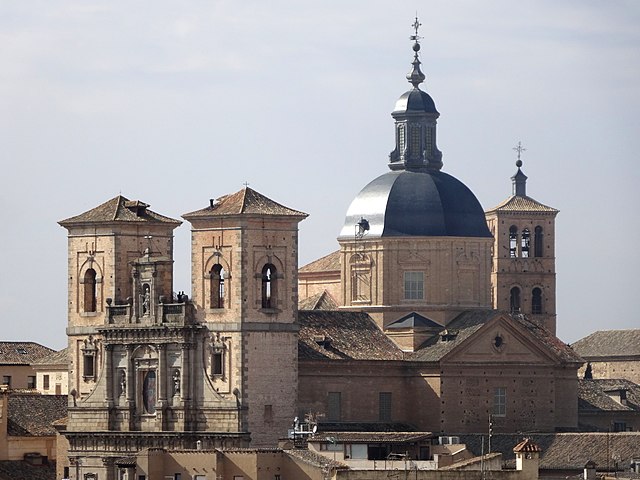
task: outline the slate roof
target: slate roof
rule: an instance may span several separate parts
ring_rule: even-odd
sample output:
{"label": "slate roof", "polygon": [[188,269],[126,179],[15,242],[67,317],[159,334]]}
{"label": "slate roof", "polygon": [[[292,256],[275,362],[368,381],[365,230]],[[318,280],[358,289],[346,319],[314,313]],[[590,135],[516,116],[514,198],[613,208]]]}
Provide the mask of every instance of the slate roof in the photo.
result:
{"label": "slate roof", "polygon": [[[578,387],[578,404],[579,414],[590,414],[604,412],[640,412],[640,386],[628,380],[622,379],[580,379]],[[615,392],[615,391],[625,390],[627,396],[626,405],[620,403],[610,397],[606,392]]]}
{"label": "slate roof", "polygon": [[208,207],[192,212],[184,214],[182,217],[188,220],[194,218],[224,216],[247,215],[265,215],[301,217],[306,218],[308,214],[284,206],[272,200],[249,187],[245,187],[236,193],[225,195],[215,200]]}
{"label": "slate roof", "polygon": [[51,463],[44,465],[31,465],[25,461],[0,461],[0,480],[56,480],[56,474],[55,463]]}
{"label": "slate roof", "polygon": [[338,308],[338,304],[334,298],[332,297],[330,293],[325,290],[322,292],[307,298],[300,300],[298,306],[299,310],[335,310]]}
{"label": "slate roof", "polygon": [[[448,341],[443,341],[441,333],[425,341],[415,353],[411,354],[411,359],[421,361],[439,361],[451,351],[470,337],[486,323],[502,313],[495,310],[474,310],[464,312],[450,322],[446,327]],[[525,315],[511,315],[503,313],[516,323],[516,325],[527,330],[538,342],[538,344],[544,347],[562,361],[572,363],[583,363],[582,359],[574,351],[555,336],[539,324],[530,320]]]}
{"label": "slate roof", "polygon": [[0,365],[29,365],[51,354],[54,350],[34,342],[0,342]]}
{"label": "slate roof", "polygon": [[43,395],[30,393],[32,394],[9,394],[8,399],[7,426],[7,434],[10,436],[29,437],[36,436],[51,436],[56,434],[56,430],[52,425],[53,422],[67,416],[67,404],[68,400],[66,395]]}
{"label": "slate roof", "polygon": [[149,205],[139,201],[132,201],[120,195],[119,195],[94,208],[79,215],[58,222],[61,226],[66,227],[75,225],[101,223],[123,222],[124,223],[163,223],[178,226],[183,222],[159,214],[148,209]]}
{"label": "slate roof", "polygon": [[615,357],[640,356],[640,329],[629,329],[625,330],[608,330],[595,332],[573,343],[572,347],[575,352],[586,359],[590,359],[600,357]]}
{"label": "slate roof", "polygon": [[550,207],[539,202],[530,197],[526,196],[512,195],[500,204],[486,211],[486,213],[501,212],[531,212],[554,213],[559,213],[557,209]]}
{"label": "slate roof", "polygon": [[[606,470],[608,463],[612,469],[614,464],[611,459],[607,463],[607,452],[614,452],[620,457],[619,464],[622,468],[627,468],[632,458],[640,458],[640,432],[622,432],[620,433],[573,433],[525,434],[528,438],[541,448],[540,468],[544,470],[556,470],[573,469],[581,471],[586,463],[590,460],[596,461],[598,470]],[[523,440],[523,434],[506,434],[494,433],[491,440],[492,452],[502,452],[504,461],[516,458],[513,450],[514,446]],[[472,434],[459,434],[460,440],[476,455],[480,455],[482,450],[482,436],[486,445],[486,435]]]}
{"label": "slate roof", "polygon": [[32,361],[32,365],[46,365],[59,366],[67,368],[69,362],[68,355],[68,347],[58,351],[53,351],[49,354],[42,357],[33,362]]}
{"label": "slate roof", "polygon": [[309,438],[308,442],[327,443],[373,443],[400,444],[409,443],[427,440],[437,436],[430,432],[362,432],[324,431]]}
{"label": "slate roof", "polygon": [[337,250],[314,261],[308,264],[303,266],[299,269],[299,273],[323,272],[332,271],[341,271],[340,254],[340,250]]}
{"label": "slate roof", "polygon": [[444,327],[438,323],[415,312],[413,312],[387,325],[386,330],[400,329],[407,328],[436,328],[443,329]]}
{"label": "slate roof", "polygon": [[300,327],[298,348],[300,359],[307,360],[403,360],[403,353],[378,327],[375,323],[366,313],[352,312],[313,310],[313,311],[299,311],[299,321]]}

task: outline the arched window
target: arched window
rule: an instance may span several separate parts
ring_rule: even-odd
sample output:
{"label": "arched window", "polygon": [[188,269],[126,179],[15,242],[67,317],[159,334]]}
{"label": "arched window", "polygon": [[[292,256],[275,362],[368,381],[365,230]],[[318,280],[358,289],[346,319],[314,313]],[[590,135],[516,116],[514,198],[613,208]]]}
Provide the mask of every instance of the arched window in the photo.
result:
{"label": "arched window", "polygon": [[510,309],[512,313],[519,313],[521,308],[521,303],[520,288],[516,287],[512,287],[510,291]]}
{"label": "arched window", "polygon": [[543,305],[542,290],[537,287],[532,290],[532,295],[531,314],[543,314]]}
{"label": "arched window", "polygon": [[526,228],[522,231],[521,240],[521,255],[524,259],[529,257],[530,247],[530,230]]}
{"label": "arched window", "polygon": [[210,271],[210,300],[211,308],[224,308],[225,289],[224,282],[225,272],[221,264],[215,264]]}
{"label": "arched window", "polygon": [[534,230],[534,257],[543,257],[543,228],[540,226],[536,226]]}
{"label": "arched window", "polygon": [[262,308],[269,309],[277,308],[276,301],[276,278],[277,274],[275,266],[272,264],[266,264],[262,270]]}
{"label": "arched window", "polygon": [[143,410],[145,414],[154,414],[156,410],[156,374],[155,370],[149,370],[143,373],[142,400],[143,406]]}
{"label": "arched window", "polygon": [[517,227],[512,225],[509,230],[509,248],[510,258],[516,258],[517,256],[517,251],[518,231]]}
{"label": "arched window", "polygon": [[96,294],[96,271],[91,268],[85,272],[84,277],[84,312],[96,312],[97,303]]}

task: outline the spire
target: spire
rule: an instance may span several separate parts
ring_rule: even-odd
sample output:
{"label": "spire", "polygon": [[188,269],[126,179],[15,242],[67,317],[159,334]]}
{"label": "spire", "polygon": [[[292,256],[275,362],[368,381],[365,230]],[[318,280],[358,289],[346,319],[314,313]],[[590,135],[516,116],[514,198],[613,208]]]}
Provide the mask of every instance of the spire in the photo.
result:
{"label": "spire", "polygon": [[436,122],[439,115],[433,99],[424,91],[418,87],[426,78],[420,68],[421,63],[419,59],[420,43],[421,38],[418,34],[421,24],[416,16],[413,24],[414,34],[409,37],[413,44],[414,57],[411,71],[405,76],[413,87],[399,98],[392,113],[395,120],[396,138],[396,145],[389,157],[389,166],[390,170],[437,171],[442,168],[442,154],[436,146]]}
{"label": "spire", "polygon": [[517,158],[516,165],[518,169],[516,173],[511,177],[512,183],[512,194],[516,196],[526,196],[526,181],[528,177],[521,171],[521,167],[523,163],[521,159],[521,153],[527,150],[521,144],[520,140],[517,146],[512,149],[517,152]]}
{"label": "spire", "polygon": [[408,81],[412,84],[414,88],[418,89],[420,85],[426,78],[420,68],[421,62],[420,62],[418,53],[421,47],[419,41],[422,37],[418,35],[419,28],[422,24],[418,20],[417,15],[412,26],[415,30],[415,34],[410,36],[410,40],[414,41],[412,48],[414,52],[414,59],[412,63],[413,67],[406,77]]}

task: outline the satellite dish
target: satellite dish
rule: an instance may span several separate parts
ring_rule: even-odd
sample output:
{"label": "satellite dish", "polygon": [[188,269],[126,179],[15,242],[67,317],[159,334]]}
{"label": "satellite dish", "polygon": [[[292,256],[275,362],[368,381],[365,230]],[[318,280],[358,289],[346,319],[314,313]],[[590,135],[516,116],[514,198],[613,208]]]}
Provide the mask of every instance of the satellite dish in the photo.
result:
{"label": "satellite dish", "polygon": [[314,425],[312,429],[312,432],[315,434],[317,432],[318,426],[316,425]]}

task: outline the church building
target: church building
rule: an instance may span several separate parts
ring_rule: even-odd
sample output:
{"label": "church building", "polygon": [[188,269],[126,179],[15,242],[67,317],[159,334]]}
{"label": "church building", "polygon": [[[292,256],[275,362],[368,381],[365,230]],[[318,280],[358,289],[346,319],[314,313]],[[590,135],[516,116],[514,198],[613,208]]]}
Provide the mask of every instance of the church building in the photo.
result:
{"label": "church building", "polygon": [[511,198],[485,213],[469,187],[443,171],[442,155],[436,144],[438,112],[432,97],[419,87],[426,80],[421,68],[416,19],[411,72],[407,75],[411,88],[399,98],[392,113],[395,123],[395,147],[389,156],[388,171],[366,185],[352,202],[338,238],[339,250],[298,270],[298,225],[308,214],[282,205],[248,187],[220,197],[182,217],[191,224],[191,296],[173,291],[173,232],[182,222],[153,212],[146,203],[118,196],[93,209],[59,222],[68,232],[68,290],[69,414],[66,430],[70,478],[116,479],[117,460],[147,448],[209,449],[275,446],[297,418],[310,413],[333,429],[414,430],[451,434],[486,432],[491,417],[495,429],[502,432],[575,430],[577,426],[577,370],[583,361],[555,336],[554,220],[558,211],[527,197],[520,159]]}

